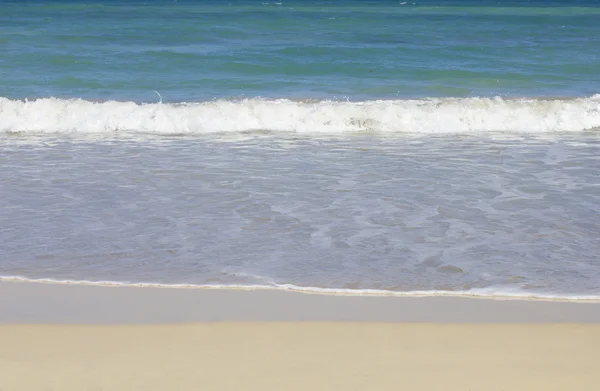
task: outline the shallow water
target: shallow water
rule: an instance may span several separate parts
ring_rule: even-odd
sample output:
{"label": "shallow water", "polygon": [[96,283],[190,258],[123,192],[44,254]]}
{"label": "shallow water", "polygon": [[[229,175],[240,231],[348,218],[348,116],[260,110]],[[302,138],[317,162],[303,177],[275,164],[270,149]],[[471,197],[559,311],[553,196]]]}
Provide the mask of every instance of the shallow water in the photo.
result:
{"label": "shallow water", "polygon": [[161,137],[138,139],[39,138],[36,143],[22,135],[3,140],[0,201],[2,212],[3,274],[53,279],[211,285],[255,285],[290,284],[317,288],[458,291],[470,290],[557,295],[600,296],[597,255],[600,251],[600,176],[599,172],[600,140],[594,133],[540,138],[524,136],[498,137],[441,136],[386,137],[361,135],[339,138],[259,136],[215,138]]}

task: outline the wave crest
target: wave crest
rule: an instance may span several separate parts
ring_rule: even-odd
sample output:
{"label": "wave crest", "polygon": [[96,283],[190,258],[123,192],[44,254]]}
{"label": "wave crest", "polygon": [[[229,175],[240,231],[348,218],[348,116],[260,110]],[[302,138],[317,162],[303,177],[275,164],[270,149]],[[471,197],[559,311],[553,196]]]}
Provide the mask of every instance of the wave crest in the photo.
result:
{"label": "wave crest", "polygon": [[79,99],[46,98],[29,101],[0,98],[0,132],[63,133],[105,133],[122,131],[163,134],[200,134],[232,132],[262,131],[335,134],[368,131],[390,133],[453,133],[514,132],[543,133],[581,131],[600,128],[600,93],[591,97],[567,99],[452,98],[350,102],[328,101],[315,102],[274,99],[219,100],[193,103],[165,104],[142,104],[116,101],[96,102]]}

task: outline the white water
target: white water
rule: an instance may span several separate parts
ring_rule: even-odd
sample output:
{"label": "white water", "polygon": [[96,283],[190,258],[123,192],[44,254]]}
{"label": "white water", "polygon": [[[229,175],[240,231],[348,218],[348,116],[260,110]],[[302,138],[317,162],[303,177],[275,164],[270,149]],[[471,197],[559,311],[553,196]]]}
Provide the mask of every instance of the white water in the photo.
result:
{"label": "white water", "polygon": [[197,103],[165,104],[137,104],[133,102],[92,102],[78,99],[68,100],[50,98],[25,101],[0,98],[0,132],[65,133],[84,133],[133,132],[167,134],[198,134],[265,130],[278,132],[317,133],[347,133],[365,131],[392,133],[421,133],[425,134],[448,133],[477,134],[487,132],[512,132],[545,133],[583,131],[600,128],[600,94],[585,98],[566,99],[447,98],[443,99],[343,102],[332,101],[302,102],[282,99],[276,100],[251,99],[236,101],[221,100]]}

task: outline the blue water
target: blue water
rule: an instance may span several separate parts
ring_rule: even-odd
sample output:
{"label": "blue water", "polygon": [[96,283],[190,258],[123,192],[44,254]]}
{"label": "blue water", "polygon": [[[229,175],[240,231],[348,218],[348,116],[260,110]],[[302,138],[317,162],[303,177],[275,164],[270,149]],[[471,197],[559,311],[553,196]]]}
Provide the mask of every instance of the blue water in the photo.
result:
{"label": "blue water", "polygon": [[157,102],[154,90],[158,90],[167,102],[196,101],[227,97],[309,98],[354,100],[435,97],[506,96],[585,96],[600,92],[599,54],[596,43],[600,36],[600,8],[597,1],[544,1],[358,1],[132,1],[70,2],[66,1],[16,2],[0,1],[1,95],[14,99],[47,97],[130,100],[142,102]]}
{"label": "blue water", "polygon": [[596,1],[240,1],[56,1],[0,2],[0,278],[200,286],[264,286],[395,294],[428,293],[600,298],[600,159],[600,3]]}

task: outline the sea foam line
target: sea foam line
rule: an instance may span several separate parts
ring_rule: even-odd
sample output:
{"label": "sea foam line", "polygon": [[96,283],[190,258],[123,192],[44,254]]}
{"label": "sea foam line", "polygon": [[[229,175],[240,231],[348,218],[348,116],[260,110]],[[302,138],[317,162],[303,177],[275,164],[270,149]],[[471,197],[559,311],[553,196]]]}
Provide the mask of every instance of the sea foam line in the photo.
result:
{"label": "sea foam line", "polygon": [[589,97],[565,99],[441,98],[437,99],[379,100],[356,102],[323,101],[309,102],[275,99],[218,100],[205,102],[170,104],[161,103],[149,104],[113,101],[95,102],[78,99],[43,98],[29,101],[0,98],[0,132],[63,133],[108,133],[120,131],[159,134],[201,134],[256,131],[290,132],[312,134],[335,134],[367,131],[387,133],[457,133],[466,134],[488,132],[548,133],[582,131],[600,128],[600,94]]}
{"label": "sea foam line", "polygon": [[251,291],[255,290],[288,291],[309,294],[346,296],[404,297],[453,297],[479,299],[512,300],[594,303],[600,302],[600,296],[588,295],[558,295],[502,291],[491,289],[478,289],[458,291],[442,291],[436,290],[426,291],[422,290],[412,291],[395,291],[376,289],[353,289],[331,288],[307,287],[290,284],[250,285],[187,284],[183,283],[175,284],[169,284],[154,282],[129,282],[107,281],[73,280],[64,280],[48,278],[31,278],[20,276],[0,276],[0,282],[35,283],[41,284],[74,285],[106,287],[154,288],[169,289],[221,290],[240,290]]}

